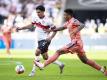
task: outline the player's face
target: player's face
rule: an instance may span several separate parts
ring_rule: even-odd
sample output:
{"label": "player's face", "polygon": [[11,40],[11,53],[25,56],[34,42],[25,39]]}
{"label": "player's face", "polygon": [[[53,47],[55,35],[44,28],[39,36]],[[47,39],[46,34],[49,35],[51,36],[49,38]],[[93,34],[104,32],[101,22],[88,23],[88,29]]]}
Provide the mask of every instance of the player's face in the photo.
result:
{"label": "player's face", "polygon": [[44,17],[44,11],[38,10],[36,10],[36,12],[39,18],[40,16],[40,18]]}
{"label": "player's face", "polygon": [[64,12],[64,20],[67,21],[69,20],[69,15],[68,14]]}

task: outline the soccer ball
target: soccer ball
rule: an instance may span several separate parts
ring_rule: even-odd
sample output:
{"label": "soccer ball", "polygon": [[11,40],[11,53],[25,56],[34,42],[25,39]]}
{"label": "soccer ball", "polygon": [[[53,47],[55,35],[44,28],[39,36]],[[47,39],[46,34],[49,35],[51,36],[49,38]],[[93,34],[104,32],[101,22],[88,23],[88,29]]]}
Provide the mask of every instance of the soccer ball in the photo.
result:
{"label": "soccer ball", "polygon": [[15,68],[15,70],[17,74],[21,74],[24,73],[25,69],[23,65],[22,64],[18,64]]}

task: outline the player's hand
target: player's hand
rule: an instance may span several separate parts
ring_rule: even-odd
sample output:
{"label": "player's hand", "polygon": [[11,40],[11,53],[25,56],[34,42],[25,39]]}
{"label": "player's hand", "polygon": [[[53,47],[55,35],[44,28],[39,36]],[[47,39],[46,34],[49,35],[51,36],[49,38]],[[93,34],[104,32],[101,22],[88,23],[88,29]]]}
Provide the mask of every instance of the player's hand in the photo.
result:
{"label": "player's hand", "polygon": [[53,30],[50,29],[43,29],[44,31],[49,33]]}
{"label": "player's hand", "polygon": [[56,32],[57,31],[56,27],[52,28],[51,27],[51,31]]}
{"label": "player's hand", "polygon": [[13,32],[17,32],[16,29],[16,27],[12,27],[14,28],[11,28],[12,33]]}
{"label": "player's hand", "polygon": [[57,30],[55,26],[51,28],[51,31],[56,32]]}
{"label": "player's hand", "polygon": [[16,32],[18,32],[18,27],[16,27]]}
{"label": "player's hand", "polygon": [[52,29],[53,32],[57,32],[57,30],[56,29]]}
{"label": "player's hand", "polygon": [[16,27],[16,32],[19,32],[20,28],[21,27]]}

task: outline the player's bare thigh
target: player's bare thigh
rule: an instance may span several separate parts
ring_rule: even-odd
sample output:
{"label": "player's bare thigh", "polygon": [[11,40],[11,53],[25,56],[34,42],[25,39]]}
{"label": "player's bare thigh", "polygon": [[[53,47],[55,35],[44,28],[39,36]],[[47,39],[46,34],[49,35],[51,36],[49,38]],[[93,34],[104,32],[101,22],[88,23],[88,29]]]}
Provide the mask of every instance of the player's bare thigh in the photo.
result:
{"label": "player's bare thigh", "polygon": [[35,52],[35,56],[39,56],[41,54],[41,50],[37,48]]}
{"label": "player's bare thigh", "polygon": [[77,47],[77,42],[73,43],[70,43],[61,48],[60,50],[64,52],[65,53],[73,53],[77,51],[79,47],[78,45]]}
{"label": "player's bare thigh", "polygon": [[76,53],[74,52],[79,53],[84,53],[83,45],[82,40],[77,40],[79,41],[75,41],[68,44],[62,48],[60,49],[66,53]]}
{"label": "player's bare thigh", "polygon": [[77,55],[82,62],[85,63],[86,63],[88,59],[83,48],[83,44],[81,43],[80,42],[78,50],[76,51]]}
{"label": "player's bare thigh", "polygon": [[80,54],[79,52],[77,55],[82,62],[86,64],[88,60],[87,56],[86,56],[85,52]]}

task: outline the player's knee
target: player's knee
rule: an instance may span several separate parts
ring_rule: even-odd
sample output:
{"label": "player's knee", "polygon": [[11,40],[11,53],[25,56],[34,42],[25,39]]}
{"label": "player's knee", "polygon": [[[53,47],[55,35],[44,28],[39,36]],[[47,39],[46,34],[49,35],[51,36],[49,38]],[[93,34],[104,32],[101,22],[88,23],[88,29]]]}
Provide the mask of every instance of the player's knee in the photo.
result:
{"label": "player's knee", "polygon": [[87,64],[87,60],[83,60],[81,61],[85,64]]}
{"label": "player's knee", "polygon": [[81,58],[80,60],[85,64],[87,64],[88,59],[86,58]]}
{"label": "player's knee", "polygon": [[40,50],[36,50],[35,55],[38,56],[40,55],[41,51]]}
{"label": "player's knee", "polygon": [[48,56],[43,56],[43,59],[46,60],[48,59]]}
{"label": "player's knee", "polygon": [[65,51],[60,50],[55,51],[58,52],[56,53],[60,55],[65,53],[63,52]]}
{"label": "player's knee", "polygon": [[42,58],[45,60],[46,60],[49,58],[47,57]]}
{"label": "player's knee", "polygon": [[35,53],[35,56],[39,56],[40,55]]}

